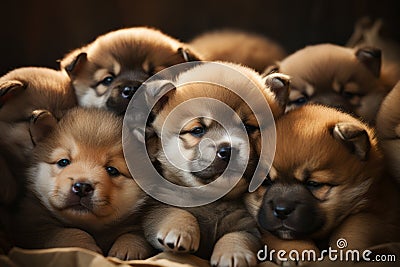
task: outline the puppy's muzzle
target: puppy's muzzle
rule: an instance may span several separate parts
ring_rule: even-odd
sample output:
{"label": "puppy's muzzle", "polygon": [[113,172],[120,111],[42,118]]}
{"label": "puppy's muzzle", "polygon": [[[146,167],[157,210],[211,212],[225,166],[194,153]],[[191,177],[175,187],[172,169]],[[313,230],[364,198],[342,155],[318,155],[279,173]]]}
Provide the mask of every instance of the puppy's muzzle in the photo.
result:
{"label": "puppy's muzzle", "polygon": [[80,197],[80,198],[85,197],[91,195],[94,191],[94,189],[92,185],[88,183],[82,183],[78,182],[73,184],[71,189],[73,194],[74,194]]}
{"label": "puppy's muzzle", "polygon": [[225,144],[221,146],[220,147],[217,151],[217,157],[221,160],[226,161],[224,162],[229,162],[231,155],[232,148],[229,144]]}
{"label": "puppy's muzzle", "polygon": [[127,99],[131,99],[138,89],[142,84],[141,82],[137,81],[130,81],[132,82],[127,82],[119,85],[118,87],[122,98]]}

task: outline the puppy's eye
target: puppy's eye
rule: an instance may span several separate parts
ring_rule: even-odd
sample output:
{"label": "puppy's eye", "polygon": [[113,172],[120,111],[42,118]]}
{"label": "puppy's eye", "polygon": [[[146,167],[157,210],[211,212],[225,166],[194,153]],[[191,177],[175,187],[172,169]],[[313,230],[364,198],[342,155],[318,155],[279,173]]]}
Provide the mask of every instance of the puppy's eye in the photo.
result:
{"label": "puppy's eye", "polygon": [[262,184],[262,186],[267,187],[271,186],[273,183],[273,182],[270,177],[269,174],[268,174],[266,178],[264,180]]}
{"label": "puppy's eye", "polygon": [[120,174],[119,170],[117,168],[110,166],[108,166],[105,168],[108,174],[113,177],[119,176]]}
{"label": "puppy's eye", "polygon": [[112,76],[108,76],[106,77],[99,83],[105,86],[107,86],[111,85],[112,81],[113,83],[114,77]]}
{"label": "puppy's eye", "polygon": [[289,104],[292,104],[297,106],[301,106],[307,103],[308,102],[308,98],[307,97],[303,95],[303,96],[300,97],[294,100],[289,102]]}
{"label": "puppy's eye", "polygon": [[189,131],[190,134],[194,136],[199,138],[203,136],[205,133],[205,128],[201,126],[196,126],[198,127],[195,127]]}
{"label": "puppy's eye", "polygon": [[250,134],[255,132],[255,131],[259,130],[259,127],[251,125],[246,124],[244,125],[247,132],[248,133]]}
{"label": "puppy's eye", "polygon": [[311,190],[319,189],[320,188],[324,186],[326,184],[317,182],[310,180],[308,180],[305,185],[307,185],[305,186]]}
{"label": "puppy's eye", "polygon": [[67,166],[71,163],[70,160],[66,159],[62,159],[60,160],[56,163],[58,167],[59,166],[61,168],[63,168]]}

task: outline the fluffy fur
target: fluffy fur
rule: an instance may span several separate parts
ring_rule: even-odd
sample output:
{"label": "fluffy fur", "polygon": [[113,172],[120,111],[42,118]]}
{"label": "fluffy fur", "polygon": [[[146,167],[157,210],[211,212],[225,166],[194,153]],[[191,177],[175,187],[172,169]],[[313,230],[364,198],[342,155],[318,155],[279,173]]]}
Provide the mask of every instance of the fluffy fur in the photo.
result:
{"label": "fluffy fur", "polygon": [[54,127],[50,134],[39,142],[36,148],[32,165],[29,174],[29,193],[22,203],[20,212],[15,217],[15,240],[17,246],[28,248],[43,248],[76,246],[92,250],[110,256],[114,256],[123,259],[135,259],[148,257],[152,250],[141,235],[140,220],[140,209],[145,200],[145,196],[131,176],[124,160],[121,141],[122,120],[112,113],[102,110],[77,108],[68,112]]}
{"label": "fluffy fur", "polygon": [[123,114],[125,111],[130,99],[143,82],[151,76],[161,70],[176,64],[194,60],[198,60],[198,56],[189,50],[185,44],[155,29],[144,27],[134,27],[132,28],[122,29],[110,32],[100,36],[96,40],[81,48],[75,50],[68,54],[61,61],[61,67],[69,74],[76,92],[80,106],[91,107],[89,106],[101,107],[105,107],[119,114]]}
{"label": "fluffy fur", "polygon": [[261,72],[269,66],[283,59],[286,55],[285,50],[277,43],[259,34],[236,30],[216,30],[214,31],[206,32],[194,38],[189,44],[202,54],[205,60],[216,61],[226,61],[245,65],[254,69],[259,72]]}
{"label": "fluffy fur", "polygon": [[307,105],[301,108],[291,111],[276,122],[277,138],[276,153],[271,170],[263,186],[254,193],[247,196],[247,203],[250,211],[258,220],[259,224],[265,231],[264,240],[270,249],[296,249],[300,251],[313,248],[317,251],[328,245],[335,248],[338,238],[346,238],[348,245],[346,249],[363,249],[386,242],[396,242],[400,240],[398,221],[400,219],[398,203],[400,194],[393,180],[383,172],[383,158],[378,146],[374,131],[365,124],[350,116],[334,109],[317,105]]}

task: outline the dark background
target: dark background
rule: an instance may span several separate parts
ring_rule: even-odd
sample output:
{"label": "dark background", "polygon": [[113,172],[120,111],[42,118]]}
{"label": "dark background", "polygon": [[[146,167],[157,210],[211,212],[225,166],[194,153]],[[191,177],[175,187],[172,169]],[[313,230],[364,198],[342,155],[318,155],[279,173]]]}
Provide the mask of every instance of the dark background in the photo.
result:
{"label": "dark background", "polygon": [[173,0],[73,0],[62,1],[54,0],[15,0],[1,2],[0,76],[14,68],[24,66],[42,66],[58,68],[57,60],[69,51],[90,42],[98,35],[123,27],[148,25],[159,28],[164,32],[183,41],[187,41],[196,35],[205,31],[220,28],[238,28],[263,34],[279,42],[290,53],[309,44],[328,42],[344,45],[352,33],[354,22],[359,18],[367,15],[373,18],[383,18],[386,23],[388,35],[400,42],[400,14],[399,1],[382,0],[378,1],[364,0],[341,0],[331,1],[317,0],[289,1],[251,0],[243,1],[209,0],[195,1]]}

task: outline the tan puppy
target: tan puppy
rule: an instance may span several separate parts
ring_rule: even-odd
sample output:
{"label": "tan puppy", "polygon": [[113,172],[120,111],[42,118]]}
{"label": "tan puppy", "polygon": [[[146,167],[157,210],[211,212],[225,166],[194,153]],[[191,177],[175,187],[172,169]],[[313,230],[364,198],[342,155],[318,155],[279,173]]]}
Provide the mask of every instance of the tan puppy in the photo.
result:
{"label": "tan puppy", "polygon": [[383,83],[390,91],[400,79],[400,44],[389,38],[385,37],[382,33],[385,27],[382,19],[378,19],[374,21],[367,17],[363,17],[356,22],[353,33],[348,42],[347,46],[356,48],[369,46],[372,47],[376,47],[382,50],[382,62],[381,79]]}
{"label": "tan puppy", "polygon": [[9,204],[14,201],[18,191],[17,185],[24,175],[27,161],[35,142],[30,133],[29,128],[30,121],[35,110],[47,109],[59,120],[66,110],[76,105],[76,98],[68,77],[68,76],[61,72],[46,68],[26,67],[13,70],[0,78],[0,130],[2,134],[0,141],[0,179],[3,185],[0,190],[0,204]]}
{"label": "tan puppy", "polygon": [[[252,106],[253,111],[247,103],[230,89],[234,88],[240,92],[261,91],[260,104],[264,107],[269,104],[273,114],[272,118],[282,115],[289,91],[289,81],[287,76],[280,74],[273,74],[263,79],[252,69],[229,63],[221,63],[215,64],[203,63],[181,74],[174,82],[177,86],[163,96],[154,108],[155,118],[151,125],[160,141],[156,155],[162,175],[168,180],[179,185],[189,187],[204,186],[214,181],[222,175],[230,163],[239,168],[244,167],[244,172],[231,192],[214,202],[202,206],[187,208],[179,208],[155,203],[146,216],[145,223],[145,234],[149,241],[158,249],[179,252],[195,252],[199,256],[211,260],[212,266],[255,266],[257,261],[255,254],[259,247],[259,234],[255,222],[245,208],[242,197],[248,186],[258,161],[260,137],[259,123],[253,112],[260,112],[260,108]],[[189,102],[197,98],[213,99],[230,107],[239,117],[225,116],[224,109],[214,102],[200,101],[196,103]],[[234,173],[230,176],[216,180],[225,185],[238,174]],[[243,124],[245,128],[244,136],[237,133]],[[179,154],[189,160],[182,163]],[[238,72],[245,76],[246,80],[240,79]],[[225,72],[225,67],[236,71]],[[179,144],[175,143],[176,137],[180,138]],[[227,82],[221,87],[221,81]],[[203,194],[210,194],[209,190]],[[203,83],[198,81],[208,81]]]}
{"label": "tan puppy", "polygon": [[400,83],[399,81],[393,89],[386,97],[382,103],[380,110],[377,116],[377,122],[376,126],[378,131],[378,135],[380,142],[385,158],[385,162],[387,165],[390,174],[396,178],[399,183],[400,181],[400,108],[399,104],[400,94]]}
{"label": "tan puppy", "polygon": [[205,60],[214,61],[226,61],[244,65],[252,68],[261,73],[267,67],[274,64],[278,61],[282,60],[286,55],[285,50],[277,43],[259,34],[236,30],[214,30],[216,31],[207,32],[195,37],[189,44],[202,54]]}
{"label": "tan puppy", "polygon": [[176,64],[194,60],[198,60],[198,56],[188,50],[187,46],[179,41],[155,29],[143,27],[134,27],[110,32],[99,37],[91,43],[81,48],[74,50],[61,61],[61,67],[67,71],[71,79],[77,95],[80,106],[88,106],[105,107],[119,114],[123,114],[127,107],[130,99],[143,82],[151,76],[161,70]]}
{"label": "tan puppy", "polygon": [[379,79],[381,60],[381,53],[379,49],[367,48],[352,49],[330,44],[320,44],[306,47],[285,58],[274,70],[287,74],[291,77],[292,83],[292,89],[290,95],[290,101],[287,109],[289,110],[302,105],[307,102],[318,103],[339,108],[345,111],[356,115],[369,122],[373,122],[382,99],[386,92],[380,83]]}
{"label": "tan puppy", "polygon": [[121,137],[122,125],[122,120],[114,114],[104,110],[76,108],[70,111],[57,123],[53,119],[53,129],[47,137],[40,136],[44,121],[43,116],[51,116],[41,114],[31,127],[38,133],[36,137],[39,141],[37,145],[29,175],[29,194],[21,204],[21,210],[17,215],[14,223],[15,245],[26,248],[79,247],[89,249],[110,256],[114,256],[123,259],[135,259],[148,257],[152,251],[150,247],[141,235],[140,220],[141,208],[146,198],[131,176],[126,165],[123,154]]}
{"label": "tan puppy", "polygon": [[400,227],[398,223],[400,216],[399,204],[400,194],[392,179],[383,173],[383,159],[373,130],[363,123],[351,116],[331,108],[317,105],[307,105],[289,112],[276,122],[277,137],[276,152],[272,167],[263,187],[253,194],[249,194],[247,201],[250,211],[258,220],[260,226],[265,232],[264,241],[270,249],[295,249],[299,251],[306,249],[325,249],[327,245],[336,248],[336,243],[339,238],[347,239],[347,249],[365,249],[373,245],[400,240]]}

